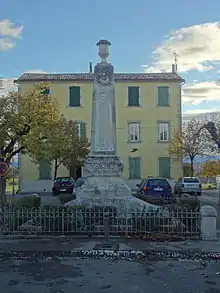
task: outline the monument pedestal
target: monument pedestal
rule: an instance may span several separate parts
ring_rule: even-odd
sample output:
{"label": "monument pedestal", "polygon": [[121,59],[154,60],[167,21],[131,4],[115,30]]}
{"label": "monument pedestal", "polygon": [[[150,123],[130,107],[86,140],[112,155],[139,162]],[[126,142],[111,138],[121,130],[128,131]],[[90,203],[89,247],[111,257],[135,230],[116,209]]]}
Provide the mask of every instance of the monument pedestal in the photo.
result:
{"label": "monument pedestal", "polygon": [[99,155],[95,156],[89,156],[85,163],[84,168],[85,178],[85,182],[82,187],[78,188],[76,192],[77,198],[74,200],[66,204],[66,206],[81,205],[89,207],[98,206],[112,206],[117,208],[118,212],[123,216],[129,217],[129,213],[130,214],[138,210],[149,209],[158,210],[158,206],[153,205],[149,203],[143,201],[133,196],[131,189],[120,177],[123,171],[123,164],[118,156],[106,156]]}

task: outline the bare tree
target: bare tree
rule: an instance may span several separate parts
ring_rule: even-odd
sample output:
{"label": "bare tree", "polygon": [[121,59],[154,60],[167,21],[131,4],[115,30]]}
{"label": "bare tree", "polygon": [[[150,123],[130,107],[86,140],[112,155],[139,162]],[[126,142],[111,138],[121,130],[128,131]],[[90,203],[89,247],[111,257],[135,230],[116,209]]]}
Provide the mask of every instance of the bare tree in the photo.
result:
{"label": "bare tree", "polygon": [[199,121],[194,119],[184,123],[181,131],[175,131],[169,146],[169,153],[173,155],[177,160],[184,159],[190,159],[190,164],[191,176],[195,175],[194,174],[194,161],[197,156],[208,156],[213,145],[213,143],[210,139],[208,134],[204,126],[204,121]]}

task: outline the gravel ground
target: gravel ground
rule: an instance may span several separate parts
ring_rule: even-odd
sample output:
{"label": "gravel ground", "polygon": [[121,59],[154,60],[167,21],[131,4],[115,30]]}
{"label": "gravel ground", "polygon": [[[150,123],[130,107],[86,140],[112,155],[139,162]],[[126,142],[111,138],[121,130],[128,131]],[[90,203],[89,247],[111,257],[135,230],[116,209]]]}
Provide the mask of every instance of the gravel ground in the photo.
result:
{"label": "gravel ground", "polygon": [[1,291],[7,293],[73,293],[96,293],[100,292],[107,293],[144,293],[148,292],[161,293],[184,293],[188,292],[195,293],[219,293],[220,283],[220,263],[211,262],[179,261],[174,260],[164,261],[131,262],[123,260],[112,260],[85,259],[66,257],[59,257],[55,256],[49,257],[29,257],[9,257],[5,256],[0,258],[0,277]]}

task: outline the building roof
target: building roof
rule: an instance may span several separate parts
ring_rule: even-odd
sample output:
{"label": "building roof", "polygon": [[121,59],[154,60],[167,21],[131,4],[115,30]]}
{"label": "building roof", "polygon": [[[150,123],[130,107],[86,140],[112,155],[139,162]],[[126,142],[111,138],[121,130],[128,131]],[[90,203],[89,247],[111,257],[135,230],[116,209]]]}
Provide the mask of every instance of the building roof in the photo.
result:
{"label": "building roof", "polygon": [[[26,81],[35,82],[60,81],[92,81],[93,79],[93,73],[63,73],[59,74],[53,73],[24,73],[23,75],[18,78],[15,82],[28,82]],[[184,82],[184,78],[183,80],[177,73],[173,73],[171,72],[169,73],[116,73],[115,72],[114,77],[116,81],[171,81],[177,81]]]}

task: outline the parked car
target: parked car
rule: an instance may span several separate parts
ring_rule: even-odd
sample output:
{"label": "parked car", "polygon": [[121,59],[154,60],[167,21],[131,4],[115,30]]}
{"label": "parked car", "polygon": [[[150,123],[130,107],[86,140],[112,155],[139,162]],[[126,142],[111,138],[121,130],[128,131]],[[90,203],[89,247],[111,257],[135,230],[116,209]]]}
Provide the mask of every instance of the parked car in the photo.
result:
{"label": "parked car", "polygon": [[137,184],[138,189],[137,194],[138,195],[149,195],[154,196],[159,198],[162,197],[163,199],[170,200],[172,199],[172,189],[170,184],[167,179],[163,178],[150,178],[142,180],[140,184]]}
{"label": "parked car", "polygon": [[200,180],[196,177],[181,177],[183,178],[179,178],[179,179],[176,183],[174,187],[174,193],[180,195],[184,193],[186,194],[195,195],[201,196],[202,190],[202,188]]}
{"label": "parked car", "polygon": [[57,177],[54,181],[54,183],[52,189],[53,195],[59,195],[61,193],[68,193],[72,194],[75,193],[75,182],[73,178],[71,177]]}

